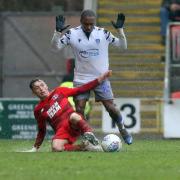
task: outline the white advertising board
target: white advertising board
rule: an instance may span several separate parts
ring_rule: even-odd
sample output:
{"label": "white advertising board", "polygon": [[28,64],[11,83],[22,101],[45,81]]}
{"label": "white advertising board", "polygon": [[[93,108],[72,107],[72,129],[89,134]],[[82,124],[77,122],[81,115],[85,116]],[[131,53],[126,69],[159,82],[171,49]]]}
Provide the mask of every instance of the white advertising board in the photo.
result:
{"label": "white advertising board", "polygon": [[172,100],[173,102],[172,104],[164,103],[163,113],[164,125],[164,137],[167,138],[180,138],[180,100],[178,99],[174,100]]}
{"label": "white advertising board", "polygon": [[[117,107],[120,111],[122,115],[124,122],[125,126],[130,133],[136,133],[140,132],[140,99],[130,98],[118,98],[114,100],[114,101]],[[118,129],[112,121],[109,115],[103,106],[102,121],[102,128],[103,132],[108,133],[117,133],[119,132]]]}

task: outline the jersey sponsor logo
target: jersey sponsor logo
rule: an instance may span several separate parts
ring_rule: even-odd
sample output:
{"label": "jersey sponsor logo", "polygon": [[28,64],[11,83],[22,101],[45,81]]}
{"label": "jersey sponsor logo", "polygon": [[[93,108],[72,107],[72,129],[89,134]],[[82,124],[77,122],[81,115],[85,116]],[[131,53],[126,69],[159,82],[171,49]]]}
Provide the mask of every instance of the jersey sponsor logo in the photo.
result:
{"label": "jersey sponsor logo", "polygon": [[99,50],[97,49],[87,49],[89,50],[80,51],[79,53],[81,57],[86,58],[93,57],[94,56],[98,56],[99,54]]}
{"label": "jersey sponsor logo", "polygon": [[61,109],[60,104],[59,106],[58,102],[56,102],[48,109],[47,113],[50,118],[53,118],[56,113]]}

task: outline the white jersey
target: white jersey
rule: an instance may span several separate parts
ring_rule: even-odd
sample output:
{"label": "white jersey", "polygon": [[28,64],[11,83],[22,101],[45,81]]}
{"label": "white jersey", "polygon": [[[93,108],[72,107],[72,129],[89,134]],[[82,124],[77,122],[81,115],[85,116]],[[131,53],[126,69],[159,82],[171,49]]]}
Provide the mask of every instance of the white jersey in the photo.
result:
{"label": "white jersey", "polygon": [[55,32],[53,37],[52,40],[52,48],[54,51],[59,50],[66,46],[66,45],[70,45],[72,49],[75,56],[75,60],[74,79],[75,82],[86,83],[96,78],[101,74],[108,70],[109,68],[109,59],[108,50],[109,44],[125,49],[127,48],[127,44],[125,35],[124,34],[123,29],[119,29],[119,38],[113,36],[110,32],[103,29],[95,26],[88,39],[86,35],[83,31],[81,27],[81,26],[78,27],[69,29],[63,36],[60,32]]}

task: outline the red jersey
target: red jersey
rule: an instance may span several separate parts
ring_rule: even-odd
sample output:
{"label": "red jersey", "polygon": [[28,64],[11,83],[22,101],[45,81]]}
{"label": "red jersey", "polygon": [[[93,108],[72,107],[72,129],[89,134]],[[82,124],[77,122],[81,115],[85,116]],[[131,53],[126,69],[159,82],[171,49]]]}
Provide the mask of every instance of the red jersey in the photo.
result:
{"label": "red jersey", "polygon": [[64,121],[68,120],[70,115],[74,111],[73,107],[69,104],[68,97],[70,96],[74,96],[85,92],[92,89],[98,85],[99,84],[97,79],[94,80],[82,86],[74,88],[60,87],[55,88],[50,94],[47,98],[39,102],[36,106],[34,110],[34,115],[37,121],[38,127],[38,132],[34,146],[38,148],[42,143],[44,139],[46,132],[46,122],[48,122],[51,126],[55,132],[60,128]]}

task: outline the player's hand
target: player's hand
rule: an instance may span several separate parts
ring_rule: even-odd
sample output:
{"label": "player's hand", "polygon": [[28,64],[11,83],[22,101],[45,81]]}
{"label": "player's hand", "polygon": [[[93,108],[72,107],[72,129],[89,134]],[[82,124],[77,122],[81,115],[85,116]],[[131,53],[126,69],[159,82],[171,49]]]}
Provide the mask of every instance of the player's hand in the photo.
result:
{"label": "player's hand", "polygon": [[56,16],[56,31],[61,32],[68,28],[70,25],[66,25],[65,27],[65,17],[63,15],[60,15]]}
{"label": "player's hand", "polygon": [[119,13],[117,19],[116,23],[113,21],[111,21],[112,24],[115,29],[123,28],[123,27],[125,20],[125,15],[123,13]]}
{"label": "player's hand", "polygon": [[35,147],[33,147],[29,150],[21,151],[24,152],[37,152],[39,150]]}
{"label": "player's hand", "polygon": [[107,71],[103,74],[100,76],[99,75],[98,82],[100,83],[104,80],[112,75],[112,70],[109,70]]}

